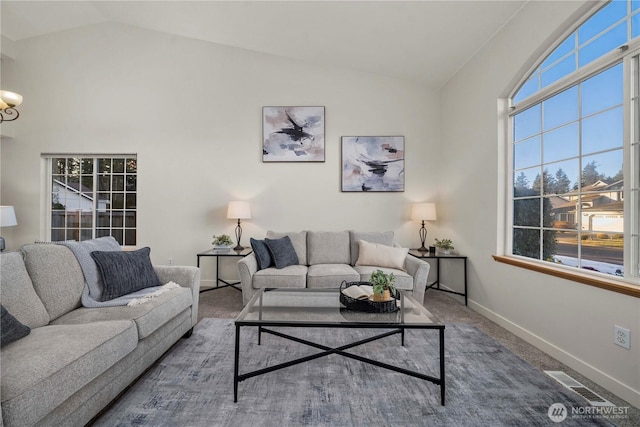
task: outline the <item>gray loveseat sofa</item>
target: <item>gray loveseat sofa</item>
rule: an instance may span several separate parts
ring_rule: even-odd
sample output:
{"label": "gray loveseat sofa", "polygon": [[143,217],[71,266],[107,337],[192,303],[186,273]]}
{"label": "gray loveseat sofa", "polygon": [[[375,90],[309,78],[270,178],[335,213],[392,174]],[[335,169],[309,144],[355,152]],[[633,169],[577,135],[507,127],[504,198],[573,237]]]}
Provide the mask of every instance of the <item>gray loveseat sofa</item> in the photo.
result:
{"label": "gray loveseat sofa", "polygon": [[403,268],[392,268],[375,265],[359,265],[359,249],[361,240],[366,242],[390,247],[394,247],[394,232],[322,231],[279,232],[267,231],[267,239],[278,239],[288,236],[297,255],[298,264],[279,268],[272,267],[260,269],[254,252],[238,261],[238,270],[241,282],[244,305],[248,302],[259,288],[338,288],[342,281],[368,281],[371,273],[378,269],[388,273],[393,272],[396,277],[396,288],[407,291],[418,301],[423,302],[430,267],[429,263],[409,255],[404,256]]}
{"label": "gray loveseat sofa", "polygon": [[196,267],[156,266],[155,271],[161,283],[176,282],[180,287],[155,297],[140,305],[93,308],[81,307],[81,296],[84,285],[84,277],[80,266],[70,248],[51,244],[30,244],[24,246],[21,252],[2,253],[0,270],[2,305],[14,318],[32,329],[28,335],[2,347],[0,352],[1,374],[1,401],[2,415],[0,425],[9,426],[41,425],[46,426],[78,426],[86,424],[182,337],[188,335],[197,321],[200,272]]}

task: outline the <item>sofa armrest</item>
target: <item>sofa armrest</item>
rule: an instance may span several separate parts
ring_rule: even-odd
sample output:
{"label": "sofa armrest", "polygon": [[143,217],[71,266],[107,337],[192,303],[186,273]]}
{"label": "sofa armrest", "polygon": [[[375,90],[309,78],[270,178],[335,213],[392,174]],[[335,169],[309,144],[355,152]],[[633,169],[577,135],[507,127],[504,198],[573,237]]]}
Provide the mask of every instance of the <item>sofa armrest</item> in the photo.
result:
{"label": "sofa armrest", "polygon": [[155,271],[162,284],[165,284],[172,281],[183,287],[190,288],[192,292],[192,299],[193,303],[192,308],[192,326],[195,326],[198,320],[198,311],[200,284],[200,269],[192,266],[154,266]]}
{"label": "sofa armrest", "polygon": [[414,289],[413,290],[413,295],[416,300],[422,304],[424,299],[430,267],[429,263],[423,260],[417,258],[411,255],[407,255],[405,259],[405,266],[408,274],[410,274],[413,278]]}
{"label": "sofa armrest", "polygon": [[243,298],[243,305],[247,304],[255,292],[252,285],[253,276],[258,270],[258,265],[254,254],[251,253],[237,262],[237,267],[241,283]]}

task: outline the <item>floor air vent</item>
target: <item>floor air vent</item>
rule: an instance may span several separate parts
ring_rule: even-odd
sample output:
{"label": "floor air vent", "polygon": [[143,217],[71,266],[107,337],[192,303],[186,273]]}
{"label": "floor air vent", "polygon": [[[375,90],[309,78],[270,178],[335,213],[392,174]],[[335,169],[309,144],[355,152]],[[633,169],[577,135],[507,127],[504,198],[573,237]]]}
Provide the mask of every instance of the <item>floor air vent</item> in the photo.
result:
{"label": "floor air vent", "polygon": [[548,375],[567,388],[577,393],[586,399],[591,406],[616,406],[600,396],[564,372],[560,371],[543,371]]}

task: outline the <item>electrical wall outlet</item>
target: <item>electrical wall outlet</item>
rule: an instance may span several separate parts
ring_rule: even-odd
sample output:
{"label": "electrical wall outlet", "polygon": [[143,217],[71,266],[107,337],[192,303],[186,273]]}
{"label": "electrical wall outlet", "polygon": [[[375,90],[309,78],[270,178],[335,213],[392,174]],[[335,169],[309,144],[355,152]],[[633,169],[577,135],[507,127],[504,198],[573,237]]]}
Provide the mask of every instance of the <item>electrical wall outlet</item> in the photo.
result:
{"label": "electrical wall outlet", "polygon": [[630,349],[630,330],[614,324],[614,342],[615,344],[627,349]]}
{"label": "electrical wall outlet", "polygon": [[168,258],[168,265],[173,266],[171,265],[175,265],[174,264],[173,258]]}

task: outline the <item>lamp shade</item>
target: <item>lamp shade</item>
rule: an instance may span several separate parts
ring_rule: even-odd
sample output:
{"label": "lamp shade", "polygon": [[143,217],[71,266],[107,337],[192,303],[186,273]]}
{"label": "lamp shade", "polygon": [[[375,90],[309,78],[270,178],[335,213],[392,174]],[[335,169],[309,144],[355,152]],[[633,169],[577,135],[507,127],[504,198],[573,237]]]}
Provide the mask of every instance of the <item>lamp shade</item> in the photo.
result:
{"label": "lamp shade", "polygon": [[0,227],[4,227],[15,226],[17,225],[17,220],[15,215],[14,206],[0,206]]}
{"label": "lamp shade", "polygon": [[436,212],[436,208],[434,203],[417,203],[412,206],[411,217],[412,220],[424,221],[427,220],[437,220]]}
{"label": "lamp shade", "polygon": [[0,106],[3,110],[9,107],[15,107],[20,105],[23,101],[23,97],[16,93],[4,90],[0,90]]}
{"label": "lamp shade", "polygon": [[230,219],[251,219],[251,211],[249,202],[243,201],[230,201],[228,205],[227,218]]}

